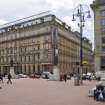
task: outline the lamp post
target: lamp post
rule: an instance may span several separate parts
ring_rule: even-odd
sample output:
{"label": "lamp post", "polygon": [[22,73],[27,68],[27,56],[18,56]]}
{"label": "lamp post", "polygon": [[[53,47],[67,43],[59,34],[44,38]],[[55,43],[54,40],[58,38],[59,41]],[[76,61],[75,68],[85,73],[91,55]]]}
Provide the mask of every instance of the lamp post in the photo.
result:
{"label": "lamp post", "polygon": [[[87,5],[83,5],[82,4],[78,5],[74,10],[73,13],[73,17],[72,21],[76,21],[76,18],[79,18],[78,27],[80,27],[80,71],[79,71],[81,83],[82,85],[82,78],[83,64],[83,41],[82,43],[83,37],[82,39],[83,35],[83,28],[85,25],[85,19],[87,18],[91,18],[90,11],[89,12],[89,7]],[[84,9],[84,7],[85,7],[85,8]],[[85,9],[86,9],[86,10],[85,11]],[[76,13],[75,14],[75,12],[76,12]],[[87,16],[87,17],[86,18],[86,16]]]}

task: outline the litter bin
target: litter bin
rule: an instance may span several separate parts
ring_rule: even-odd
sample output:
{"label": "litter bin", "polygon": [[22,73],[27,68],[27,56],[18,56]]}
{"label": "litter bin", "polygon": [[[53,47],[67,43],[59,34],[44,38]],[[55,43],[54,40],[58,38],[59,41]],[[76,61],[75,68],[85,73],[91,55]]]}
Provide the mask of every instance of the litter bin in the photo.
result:
{"label": "litter bin", "polygon": [[79,78],[80,77],[75,77],[74,80],[74,84],[75,86],[79,86],[80,85]]}

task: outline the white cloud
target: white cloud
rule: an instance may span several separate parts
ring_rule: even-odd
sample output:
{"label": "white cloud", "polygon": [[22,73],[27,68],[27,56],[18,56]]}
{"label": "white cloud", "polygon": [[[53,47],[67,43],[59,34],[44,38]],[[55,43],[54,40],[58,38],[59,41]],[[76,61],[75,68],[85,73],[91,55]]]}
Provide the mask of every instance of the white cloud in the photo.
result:
{"label": "white cloud", "polygon": [[49,9],[49,8],[45,0],[2,0],[4,1],[0,2],[0,10],[2,11],[0,17],[1,18],[6,18],[6,20],[10,21],[25,17],[31,15],[39,13],[43,11],[45,11]]}
{"label": "white cloud", "polygon": [[72,17],[68,16],[66,16],[62,18],[63,21],[67,23],[67,24],[71,26],[72,30],[78,30],[77,23],[78,22],[73,22],[72,19]]}
{"label": "white cloud", "polygon": [[73,7],[74,2],[72,2],[69,0],[46,0],[46,2],[50,5],[52,5],[50,6],[54,9],[65,8],[69,8]]}
{"label": "white cloud", "polygon": [[86,24],[85,28],[84,29],[85,31],[84,32],[86,37],[88,37],[92,42],[94,45],[94,22],[92,21],[88,21]]}
{"label": "white cloud", "polygon": [[88,4],[92,3],[93,0],[71,0],[73,1],[69,0],[46,0],[47,3],[52,6],[53,9],[65,8],[69,8],[67,9],[72,8],[73,8],[77,6],[77,5],[81,3],[81,4],[85,4],[90,5]]}

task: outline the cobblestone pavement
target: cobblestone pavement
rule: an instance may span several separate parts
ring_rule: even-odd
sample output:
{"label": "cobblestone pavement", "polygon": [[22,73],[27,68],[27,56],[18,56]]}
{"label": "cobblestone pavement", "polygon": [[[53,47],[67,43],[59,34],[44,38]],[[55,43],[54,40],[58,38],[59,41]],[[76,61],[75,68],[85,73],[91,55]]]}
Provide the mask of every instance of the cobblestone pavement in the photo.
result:
{"label": "cobblestone pavement", "polygon": [[[92,82],[86,81],[84,82],[83,86],[74,86],[74,84],[73,80],[68,80],[67,83],[63,82],[54,81],[50,81],[41,79],[16,79],[18,80],[13,80],[13,84],[11,85],[12,84],[7,85],[6,83],[2,84],[1,83],[0,85],[2,85],[2,89],[0,89],[0,105],[105,105],[105,103],[103,102],[98,102],[93,99],[88,97],[88,90],[95,86],[96,82],[90,81]],[[4,81],[6,82],[6,80]]]}

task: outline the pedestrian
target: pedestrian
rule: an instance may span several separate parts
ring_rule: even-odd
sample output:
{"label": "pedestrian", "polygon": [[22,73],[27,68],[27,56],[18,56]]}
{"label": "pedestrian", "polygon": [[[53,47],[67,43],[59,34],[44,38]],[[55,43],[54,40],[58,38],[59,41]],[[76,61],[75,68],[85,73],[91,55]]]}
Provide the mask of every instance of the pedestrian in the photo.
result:
{"label": "pedestrian", "polygon": [[66,83],[67,79],[67,74],[64,74],[64,80]]}
{"label": "pedestrian", "polygon": [[12,77],[10,73],[8,75],[8,79],[7,84],[10,84],[8,83],[12,84],[12,80],[11,82]]}
{"label": "pedestrian", "polygon": [[103,96],[105,102],[105,87],[104,85]]}
{"label": "pedestrian", "polygon": [[94,99],[97,99],[95,100],[100,101],[105,100],[104,87],[102,84],[100,84],[96,86],[96,90],[94,92]]}
{"label": "pedestrian", "polygon": [[3,76],[0,72],[0,79],[2,82],[3,84]]}

